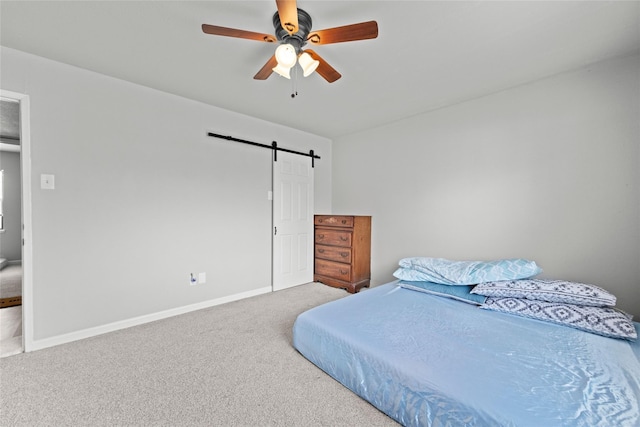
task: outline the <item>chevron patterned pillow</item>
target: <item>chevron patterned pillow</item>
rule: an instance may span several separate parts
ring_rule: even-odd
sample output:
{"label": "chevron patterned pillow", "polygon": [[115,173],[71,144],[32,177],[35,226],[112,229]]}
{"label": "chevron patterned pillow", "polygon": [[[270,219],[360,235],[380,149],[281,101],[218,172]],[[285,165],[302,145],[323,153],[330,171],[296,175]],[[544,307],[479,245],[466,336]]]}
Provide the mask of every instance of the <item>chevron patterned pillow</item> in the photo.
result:
{"label": "chevron patterned pillow", "polygon": [[631,319],[624,313],[614,308],[586,306],[515,298],[495,298],[489,297],[485,303],[480,308],[497,311],[568,326],[573,328],[607,337],[637,340],[637,332]]}
{"label": "chevron patterned pillow", "polygon": [[594,306],[616,306],[616,296],[597,286],[588,284],[558,280],[525,279],[523,280],[499,281],[480,283],[470,292],[476,294],[491,297],[501,297],[522,298],[542,301]]}

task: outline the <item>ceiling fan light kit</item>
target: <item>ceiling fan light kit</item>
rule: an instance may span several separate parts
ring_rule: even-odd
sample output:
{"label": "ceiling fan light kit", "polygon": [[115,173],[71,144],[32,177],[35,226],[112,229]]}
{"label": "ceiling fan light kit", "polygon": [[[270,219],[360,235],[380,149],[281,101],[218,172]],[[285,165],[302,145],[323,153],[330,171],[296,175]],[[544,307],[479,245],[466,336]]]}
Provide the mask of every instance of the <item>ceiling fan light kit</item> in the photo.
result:
{"label": "ceiling fan light kit", "polygon": [[303,51],[298,58],[298,62],[301,67],[303,71],[303,76],[306,77],[313,73],[318,67],[320,62],[318,60],[314,60],[309,53]]}
{"label": "ceiling fan light kit", "polygon": [[[294,48],[288,44],[282,44],[276,49],[275,58],[276,56],[277,65],[271,69],[281,76],[290,79],[290,69],[296,64],[296,54]],[[303,71],[303,76],[306,77],[312,74],[316,70],[320,63],[319,61],[312,58],[310,54],[306,52],[302,52],[297,58],[297,61]]]}
{"label": "ceiling fan light kit", "polygon": [[286,78],[289,79],[291,78],[290,73],[290,71],[291,67],[286,67],[280,64],[277,64],[276,66],[272,68],[272,71],[275,72],[281,76]]}
{"label": "ceiling fan light kit", "polygon": [[295,49],[291,44],[285,43],[286,44],[281,44],[276,48],[275,55],[276,60],[278,64],[271,70],[284,77],[290,80],[290,69],[296,64],[297,57]]}
{"label": "ceiling fan light kit", "polygon": [[278,64],[284,67],[290,68],[294,66],[296,62],[297,56],[296,51],[291,44],[286,43],[278,46],[275,52],[276,58]]}
{"label": "ceiling fan light kit", "polygon": [[309,49],[302,49],[308,43],[320,45],[377,38],[378,28],[376,21],[370,21],[311,32],[312,22],[310,15],[302,9],[298,9],[296,0],[276,0],[277,10],[272,19],[275,31],[275,37],[271,35],[236,29],[206,24],[201,25],[203,32],[207,34],[239,38],[271,43],[277,40],[280,44],[273,55],[253,78],[259,80],[265,80],[274,72],[290,80],[290,70],[298,61],[303,71],[303,76],[307,77],[315,71],[328,82],[332,83],[340,78],[341,74],[337,71],[315,52]]}

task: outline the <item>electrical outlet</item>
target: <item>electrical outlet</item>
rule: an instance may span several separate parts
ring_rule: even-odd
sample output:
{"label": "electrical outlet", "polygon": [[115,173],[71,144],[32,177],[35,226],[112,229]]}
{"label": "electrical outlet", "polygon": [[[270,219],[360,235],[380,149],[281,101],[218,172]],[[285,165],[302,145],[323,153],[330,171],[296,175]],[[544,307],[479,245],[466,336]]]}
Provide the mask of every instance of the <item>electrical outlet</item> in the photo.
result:
{"label": "electrical outlet", "polygon": [[193,273],[190,273],[189,276],[189,284],[193,286],[198,284],[197,280]]}
{"label": "electrical outlet", "polygon": [[198,282],[199,284],[203,284],[206,283],[206,272],[200,272],[198,276]]}

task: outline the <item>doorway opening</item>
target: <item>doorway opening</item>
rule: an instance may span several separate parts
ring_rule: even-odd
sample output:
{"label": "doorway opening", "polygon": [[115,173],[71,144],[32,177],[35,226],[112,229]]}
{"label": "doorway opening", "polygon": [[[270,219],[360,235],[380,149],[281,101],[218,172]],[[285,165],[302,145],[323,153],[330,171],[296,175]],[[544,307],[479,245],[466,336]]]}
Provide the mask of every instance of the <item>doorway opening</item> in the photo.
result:
{"label": "doorway opening", "polygon": [[0,357],[10,356],[28,350],[32,339],[31,329],[25,327],[31,325],[31,214],[29,124],[29,103],[28,96],[3,90],[0,94],[0,117],[1,121],[0,144]]}

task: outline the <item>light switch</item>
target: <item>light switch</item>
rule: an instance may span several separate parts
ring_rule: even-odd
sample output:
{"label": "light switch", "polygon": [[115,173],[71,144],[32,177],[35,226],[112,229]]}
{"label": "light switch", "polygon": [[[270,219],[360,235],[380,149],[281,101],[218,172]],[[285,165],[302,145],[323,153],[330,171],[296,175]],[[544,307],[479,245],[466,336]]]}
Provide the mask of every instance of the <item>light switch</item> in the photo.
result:
{"label": "light switch", "polygon": [[55,177],[54,175],[46,174],[41,174],[41,189],[48,189],[52,190],[55,189]]}

